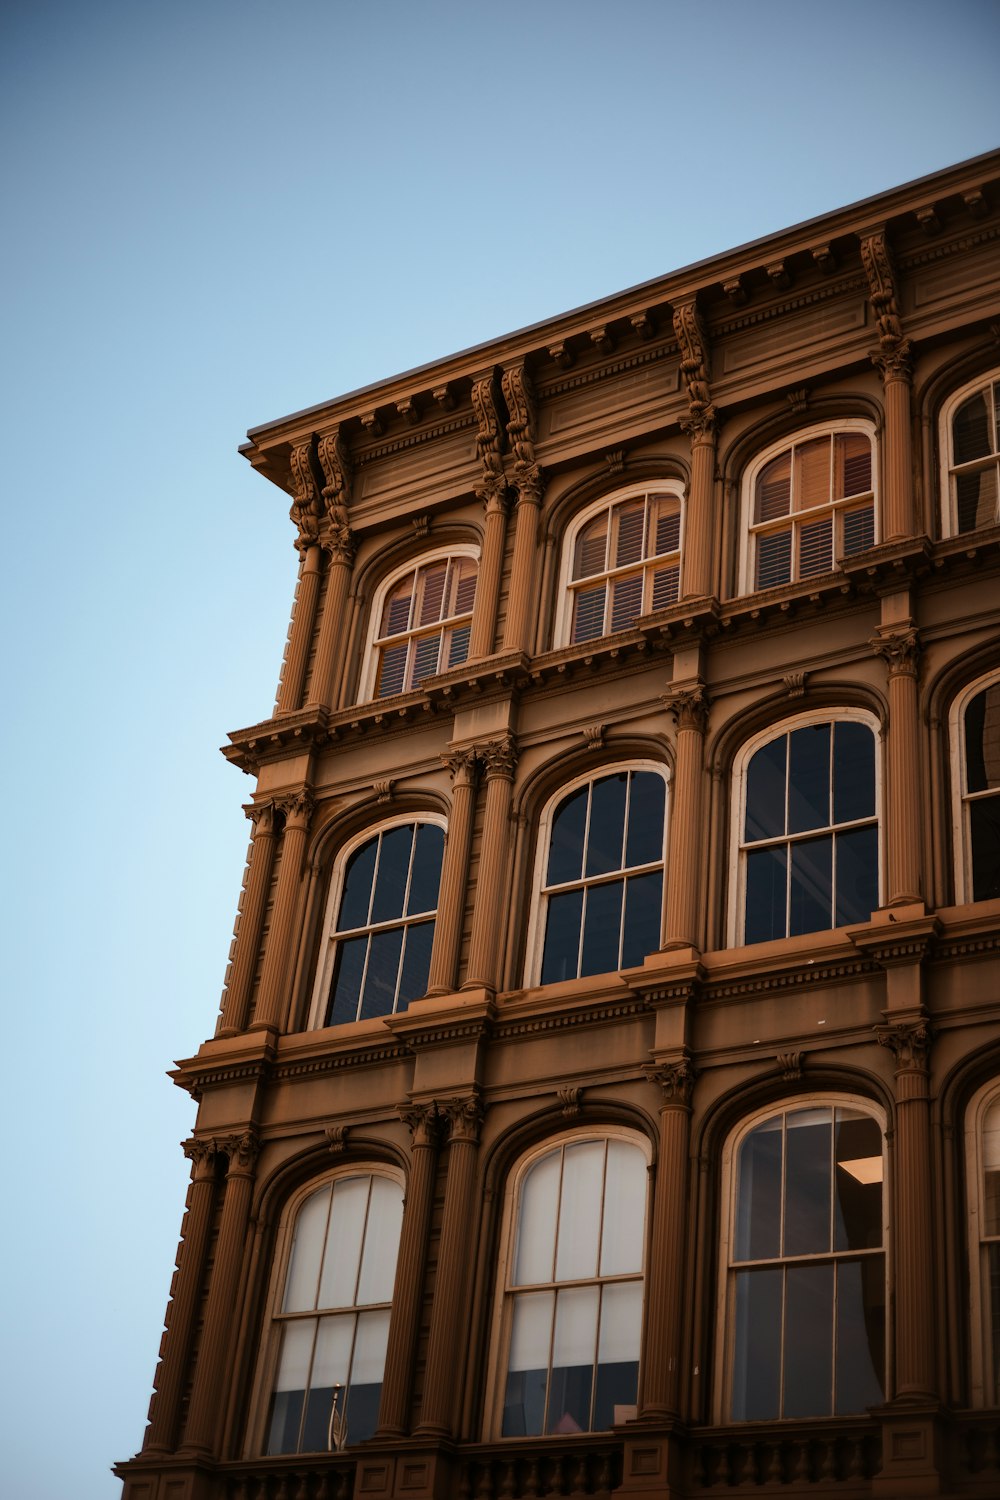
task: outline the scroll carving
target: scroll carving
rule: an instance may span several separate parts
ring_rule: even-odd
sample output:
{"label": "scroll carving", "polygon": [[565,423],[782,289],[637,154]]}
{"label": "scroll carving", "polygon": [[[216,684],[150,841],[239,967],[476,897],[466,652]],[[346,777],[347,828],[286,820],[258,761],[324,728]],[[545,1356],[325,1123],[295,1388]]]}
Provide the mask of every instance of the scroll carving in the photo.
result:
{"label": "scroll carving", "polygon": [[776,1054],[777,1065],[785,1081],[797,1081],[801,1079],[803,1066],[803,1053],[799,1051],[787,1051]]}
{"label": "scroll carving", "polygon": [[508,408],[509,416],[507,431],[514,457],[518,463],[534,464],[535,459],[534,442],[535,438],[536,412],[535,396],[530,379],[523,365],[517,365],[506,370],[502,377],[502,392]]}
{"label": "scroll carving", "polygon": [[691,415],[680,425],[692,436],[711,435],[715,428],[716,412],[712,404],[709,380],[708,340],[694,299],[675,306],[673,313],[673,327],[681,352],[680,370],[686,386]]}
{"label": "scroll carving", "polygon": [[386,779],[373,781],[373,788],[376,793],[378,803],[385,803],[392,800],[396,783],[395,779],[390,778]]}
{"label": "scroll carving", "polygon": [[557,1090],[557,1096],[559,1100],[563,1116],[570,1118],[577,1116],[580,1112],[583,1088],[575,1086],[562,1087]]}
{"label": "scroll carving", "polygon": [[341,1124],[326,1126],[324,1131],[330,1154],[342,1154],[346,1148],[351,1127]]}
{"label": "scroll carving", "polygon": [[292,449],[290,460],[293,490],[293,501],[289,514],[298,534],[295,545],[301,552],[318,542],[320,517],[316,484],[312,469],[311,454],[312,444],[311,440]]}
{"label": "scroll carving", "polygon": [[483,472],[483,482],[476,492],[484,497],[496,492],[498,486],[507,489],[501,459],[502,440],[503,436],[495,398],[495,378],[491,375],[474,382],[471,393],[472,404],[477,423],[477,449]]}
{"label": "scroll carving", "polygon": [[909,379],[911,372],[910,358],[911,342],[904,334],[897,298],[896,278],[885,233],[881,229],[862,238],[860,242],[861,257],[869,288],[869,297],[875,318],[880,347],[871,357],[884,379]]}
{"label": "scroll carving", "polygon": [[352,474],[348,451],[338,428],[320,439],[318,454],[325,481],[322,494],[326,514],[321,536],[322,545],[338,560],[351,563],[354,557],[355,541],[349,525],[348,512]]}

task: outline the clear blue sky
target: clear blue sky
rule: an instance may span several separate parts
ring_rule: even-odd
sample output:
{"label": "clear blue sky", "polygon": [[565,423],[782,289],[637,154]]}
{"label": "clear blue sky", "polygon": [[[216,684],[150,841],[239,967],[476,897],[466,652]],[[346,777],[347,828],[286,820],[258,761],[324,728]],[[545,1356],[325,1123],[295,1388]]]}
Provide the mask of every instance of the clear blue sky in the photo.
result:
{"label": "clear blue sky", "polygon": [[248,834],[240,808],[252,785],[216,753],[226,731],[265,717],[271,706],[296,567],[286,500],[235,453],[246,428],[990,149],[1000,143],[1000,7],[995,0],[677,4],[669,0],[422,0],[327,0],[7,0],[0,25],[3,201],[4,640],[7,713],[3,963],[7,1118],[0,1435],[5,1480],[20,1500],[111,1500],[119,1491],[107,1467],[140,1444],[188,1173],[176,1143],[190,1132],[195,1109],[163,1076],[173,1059],[193,1053],[213,1028]]}

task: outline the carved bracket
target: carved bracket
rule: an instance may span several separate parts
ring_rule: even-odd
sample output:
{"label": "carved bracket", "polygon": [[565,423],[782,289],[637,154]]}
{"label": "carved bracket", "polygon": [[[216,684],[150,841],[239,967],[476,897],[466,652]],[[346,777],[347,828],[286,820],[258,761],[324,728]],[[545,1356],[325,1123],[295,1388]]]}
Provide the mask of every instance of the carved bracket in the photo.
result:
{"label": "carved bracket", "polygon": [[517,462],[529,466],[535,466],[536,399],[530,378],[523,364],[512,367],[504,371],[501,383],[502,393],[508,409],[509,417],[506,428],[512,451]]}
{"label": "carved bracket", "polygon": [[583,1091],[582,1087],[568,1086],[557,1089],[557,1094],[561,1107],[561,1114],[569,1119],[580,1114]]}
{"label": "carved bracket", "polygon": [[388,779],[373,781],[373,788],[377,795],[377,801],[380,803],[386,803],[392,800],[396,783],[395,779],[390,778]]}
{"label": "carved bracket", "polygon": [[324,1131],[330,1154],[341,1154],[345,1151],[351,1127],[341,1124],[326,1126]]}
{"label": "carved bracket", "polygon": [[293,501],[289,514],[297,530],[296,546],[300,552],[319,542],[321,516],[318,491],[312,465],[312,438],[308,442],[292,448],[290,458],[293,493]]}
{"label": "carved bracket", "polygon": [[776,1054],[776,1062],[784,1080],[789,1081],[798,1081],[802,1075],[804,1054],[800,1051],[787,1051]]}

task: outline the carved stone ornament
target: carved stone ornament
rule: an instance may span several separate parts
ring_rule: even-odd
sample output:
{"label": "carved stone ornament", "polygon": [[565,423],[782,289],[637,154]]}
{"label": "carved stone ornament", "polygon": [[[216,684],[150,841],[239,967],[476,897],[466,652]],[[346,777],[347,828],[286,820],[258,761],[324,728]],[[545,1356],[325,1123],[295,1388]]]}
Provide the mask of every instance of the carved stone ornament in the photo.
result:
{"label": "carved stone ornament", "polygon": [[416,1106],[408,1105],[399,1108],[400,1119],[409,1127],[413,1146],[433,1148],[437,1145],[440,1133],[441,1115],[436,1102]]}
{"label": "carved stone ornament", "polygon": [[391,801],[393,797],[393,791],[396,784],[394,779],[391,778],[387,779],[373,781],[373,788],[376,793],[378,803],[384,803]]}
{"label": "carved stone ornament", "polygon": [[505,477],[501,474],[490,474],[475,486],[475,494],[482,504],[487,515],[498,512],[502,514],[507,511],[509,503],[508,485]]}
{"label": "carved stone ornament", "polygon": [[502,392],[509,412],[507,432],[515,459],[520,464],[535,465],[535,438],[536,399],[528,373],[523,365],[516,365],[504,371],[501,383]]}
{"label": "carved stone ornament", "polygon": [[786,392],[786,401],[792,414],[800,415],[806,411],[809,403],[810,395],[808,388],[802,387]]}
{"label": "carved stone ornament", "polygon": [[349,525],[348,508],[352,475],[348,451],[338,428],[320,439],[318,454],[325,480],[322,495],[326,513],[321,536],[322,545],[336,560],[353,563],[355,550],[355,539]]}
{"label": "carved stone ornament", "polygon": [[810,673],[804,670],[796,670],[783,675],[782,681],[788,697],[792,698],[804,696],[806,684]]}
{"label": "carved stone ornament", "polygon": [[258,803],[252,803],[244,806],[245,815],[254,824],[254,837],[266,836],[272,834],[274,830],[274,804],[269,801]]}
{"label": "carved stone ornament", "polygon": [[917,672],[920,648],[918,632],[915,628],[910,627],[873,637],[869,643],[874,653],[886,660],[889,677],[901,675],[916,676]]}
{"label": "carved stone ornament", "polygon": [[185,1156],[194,1166],[196,1175],[206,1175],[213,1166],[217,1152],[217,1143],[213,1140],[193,1137],[181,1143],[182,1149]]}
{"label": "carved stone ornament", "polygon": [[517,747],[513,735],[505,734],[501,739],[490,741],[478,748],[478,754],[485,767],[487,779],[503,778],[513,781],[518,757]]}
{"label": "carved stone ornament", "polygon": [[877,1025],[874,1029],[879,1044],[890,1049],[894,1054],[899,1071],[927,1072],[933,1033],[926,1020],[918,1019],[913,1021],[881,1025]]}
{"label": "carved stone ornament", "polygon": [[609,474],[613,476],[620,474],[624,471],[626,455],[624,449],[617,449],[609,451],[604,454],[605,461]]}
{"label": "carved stone ornament", "polygon": [[338,1124],[326,1127],[324,1132],[331,1154],[342,1154],[346,1147],[350,1130],[349,1126]]}
{"label": "carved stone ornament", "polygon": [[451,752],[447,752],[441,755],[440,759],[448,768],[453,781],[462,778],[474,784],[478,767],[478,757],[474,746]]}
{"label": "carved stone ornament", "polygon": [[799,1051],[787,1051],[776,1054],[777,1065],[785,1081],[797,1081],[802,1077],[803,1061],[803,1053]]}
{"label": "carved stone ornament", "polygon": [[317,491],[311,463],[311,441],[292,449],[290,457],[293,489],[293,501],[289,514],[298,534],[295,545],[301,552],[318,542],[320,517]]}
{"label": "carved stone ornament", "polygon": [[664,695],[662,700],[668,711],[673,717],[679,731],[690,730],[703,734],[706,730],[709,706],[708,696],[702,683],[687,687],[670,690]]}
{"label": "carved stone ornament", "polygon": [[911,356],[912,342],[907,338],[900,338],[897,343],[886,346],[870,355],[872,363],[879,369],[883,382],[893,379],[910,381],[912,377],[912,360]]}
{"label": "carved stone ornament", "polygon": [[680,367],[687,389],[692,417],[699,417],[711,409],[711,397],[709,381],[708,343],[696,304],[693,299],[675,306],[673,313],[673,327],[680,349],[681,356]]}
{"label": "carved stone ornament", "polygon": [[870,301],[875,317],[879,339],[883,349],[890,348],[902,339],[903,331],[896,299],[895,277],[885,233],[880,230],[862,238],[860,244],[861,258],[868,284]]}
{"label": "carved stone ornament", "polygon": [[485,479],[503,478],[501,458],[502,432],[494,398],[494,379],[491,375],[474,382],[471,392],[471,399],[477,423],[477,448]]}
{"label": "carved stone ornament", "polygon": [[447,1121],[448,1137],[450,1142],[462,1141],[463,1142],[478,1143],[484,1111],[484,1106],[478,1097],[469,1096],[464,1098],[442,1101],[440,1105],[440,1112]]}
{"label": "carved stone ornament", "polygon": [[661,1087],[665,1104],[689,1107],[697,1074],[689,1058],[682,1058],[674,1062],[659,1064],[647,1070],[647,1076]]}
{"label": "carved stone ornament", "polygon": [[560,1103],[562,1115],[568,1118],[579,1116],[583,1092],[582,1088],[577,1086],[560,1087],[556,1092]]}
{"label": "carved stone ornament", "polygon": [[597,722],[583,726],[582,733],[588,749],[598,749],[603,746],[606,726],[603,722]]}
{"label": "carved stone ornament", "polygon": [[544,488],[544,482],[541,468],[536,463],[518,462],[515,466],[514,484],[518,492],[518,504],[525,502],[536,505],[540,503]]}
{"label": "carved stone ornament", "polygon": [[275,805],[284,813],[286,828],[293,824],[307,829],[315,807],[315,800],[310,789],[302,788],[275,798]]}
{"label": "carved stone ornament", "polygon": [[229,1136],[217,1138],[216,1143],[217,1150],[229,1158],[229,1175],[252,1172],[259,1150],[259,1141],[256,1133],[252,1128]]}

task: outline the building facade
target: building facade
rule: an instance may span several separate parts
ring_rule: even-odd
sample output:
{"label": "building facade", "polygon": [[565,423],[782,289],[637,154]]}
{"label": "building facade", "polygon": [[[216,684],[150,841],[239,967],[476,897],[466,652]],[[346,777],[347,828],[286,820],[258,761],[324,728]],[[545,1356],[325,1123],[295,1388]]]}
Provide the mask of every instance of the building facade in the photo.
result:
{"label": "building facade", "polygon": [[290,498],[301,568],[276,708],[266,720],[231,735],[225,755],[253,779],[250,850],[217,1031],[173,1076],[198,1100],[190,1191],[143,1450],[118,1468],[129,1500],[508,1500],[544,1496],[794,1494],[996,1496],[1000,1480],[1000,154],[977,159],[495,342],[251,431],[243,454]]}

